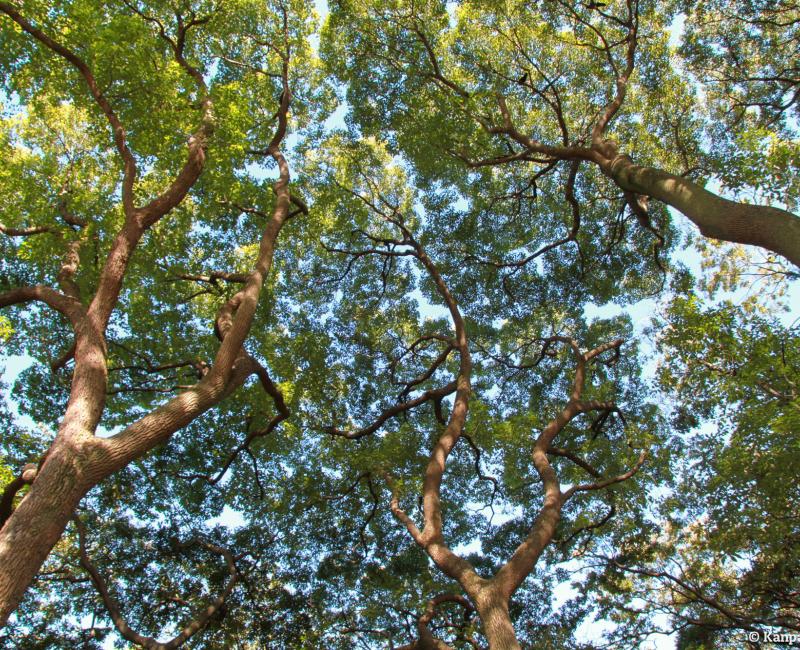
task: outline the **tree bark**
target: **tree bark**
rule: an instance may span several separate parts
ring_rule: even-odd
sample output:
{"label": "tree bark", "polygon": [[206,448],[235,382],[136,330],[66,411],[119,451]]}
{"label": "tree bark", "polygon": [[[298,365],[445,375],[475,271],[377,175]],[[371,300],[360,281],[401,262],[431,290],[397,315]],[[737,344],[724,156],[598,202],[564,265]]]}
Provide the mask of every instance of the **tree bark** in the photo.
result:
{"label": "tree bark", "polygon": [[704,236],[731,242],[758,246],[779,254],[800,268],[800,218],[790,212],[769,206],[759,206],[736,202],[720,197],[688,179],[657,169],[639,166],[633,163],[628,156],[620,155],[599,164],[603,172],[624,190],[649,196],[670,205],[682,213],[696,225]]}
{"label": "tree bark", "polygon": [[61,536],[81,499],[89,488],[81,459],[84,455],[65,439],[60,437],[51,447],[47,457],[28,493],[0,531],[0,595],[0,627],[4,625],[21,600],[26,590],[53,547]]}
{"label": "tree bark", "polygon": [[[107,355],[105,331],[123,285],[130,260],[145,231],[182,202],[203,171],[208,137],[214,129],[213,104],[201,71],[191,66],[183,56],[184,36],[193,23],[182,25],[180,14],[178,44],[161,34],[172,46],[175,60],[195,81],[200,95],[201,123],[188,141],[188,159],[165,191],[142,207],[135,206],[136,161],[126,142],[125,129],[95,79],[89,65],[74,52],[43,32],[22,16],[12,4],[0,1],[0,11],[47,49],[69,62],[81,74],[93,99],[104,114],[112,130],[114,141],[124,165],[121,196],[125,220],[113,243],[88,309],[68,286],[65,295],[45,286],[23,287],[0,294],[0,307],[39,300],[69,318],[75,333],[75,364],[69,401],[56,436],[27,495],[0,528],[0,628],[6,623],[32,580],[65,529],[81,499],[94,485],[167,440],[172,434],[227,397],[257,370],[257,364],[242,349],[252,324],[263,283],[271,268],[276,238],[290,215],[289,167],[279,148],[287,132],[289,105],[292,97],[289,87],[289,45],[282,67],[283,93],[279,104],[277,129],[263,155],[271,156],[279,167],[279,178],[274,187],[278,199],[271,219],[263,231],[256,262],[243,287],[222,310],[226,331],[220,333],[221,343],[209,372],[197,383],[111,438],[94,437],[104,409],[107,386]],[[71,280],[77,269],[77,257],[72,254],[63,282]]]}
{"label": "tree bark", "polygon": [[104,340],[85,325],[88,315],[77,329],[76,365],[69,402],[57,435],[28,493],[0,531],[0,628],[4,625],[21,600],[27,588],[68,524],[81,499],[93,486],[166,440],[175,432],[227,397],[255,371],[254,363],[242,352],[243,341],[250,329],[263,282],[271,267],[275,243],[289,211],[289,194],[285,183],[277,188],[279,197],[272,220],[264,230],[258,258],[245,286],[240,292],[240,299],[235,313],[229,316],[226,332],[210,371],[197,385],[183,392],[111,438],[94,437],[105,399],[106,381]]}
{"label": "tree bark", "polygon": [[[659,169],[636,165],[627,155],[618,153],[618,144],[611,140],[595,141],[591,147],[545,145],[517,130],[513,123],[504,99],[500,97],[499,104],[504,124],[486,128],[490,134],[503,134],[524,147],[528,154],[554,160],[586,160],[599,166],[603,173],[624,191],[651,197],[675,208],[692,221],[704,236],[731,242],[756,246],[775,252],[800,268],[800,217],[788,211],[773,207],[747,204],[722,198],[690,180]],[[500,164],[517,160],[517,155],[504,159],[488,159],[469,163],[472,167]]]}
{"label": "tree bark", "polygon": [[483,632],[489,644],[489,650],[522,650],[516,637],[510,617],[508,606],[508,601],[496,588],[486,586],[479,592],[474,600],[483,626]]}

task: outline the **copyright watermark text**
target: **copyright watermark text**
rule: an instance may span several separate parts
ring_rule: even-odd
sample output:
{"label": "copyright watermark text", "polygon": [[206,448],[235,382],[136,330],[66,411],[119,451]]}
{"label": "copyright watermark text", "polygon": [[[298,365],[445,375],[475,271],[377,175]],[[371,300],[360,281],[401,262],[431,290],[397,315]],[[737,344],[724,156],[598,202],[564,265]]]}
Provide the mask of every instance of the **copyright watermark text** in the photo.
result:
{"label": "copyright watermark text", "polygon": [[769,632],[767,631],[752,631],[747,633],[746,638],[749,641],[755,643],[779,643],[796,644],[800,643],[800,633]]}

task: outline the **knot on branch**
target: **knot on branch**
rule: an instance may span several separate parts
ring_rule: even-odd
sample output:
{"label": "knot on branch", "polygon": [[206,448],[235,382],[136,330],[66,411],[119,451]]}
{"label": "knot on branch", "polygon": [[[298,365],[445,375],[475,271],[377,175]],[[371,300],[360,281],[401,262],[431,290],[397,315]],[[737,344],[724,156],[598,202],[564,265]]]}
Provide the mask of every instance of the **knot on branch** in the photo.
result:
{"label": "knot on branch", "polygon": [[595,145],[595,149],[599,151],[603,156],[612,161],[611,165],[613,166],[616,160],[621,157],[629,158],[623,154],[619,154],[619,148],[617,143],[611,139],[604,139],[599,144]]}
{"label": "knot on branch", "polygon": [[38,472],[38,464],[34,463],[25,464],[21,473],[21,477],[24,482],[28,484],[32,484]]}
{"label": "knot on branch", "polygon": [[631,157],[626,154],[615,154],[611,159],[608,165],[609,172],[612,176],[618,172],[619,168],[628,166],[633,165],[633,161]]}
{"label": "knot on branch", "polygon": [[39,465],[32,463],[27,463],[23,468],[19,476],[12,480],[5,488],[0,499],[0,529],[10,517],[14,510],[14,500],[18,492],[26,485],[32,484],[35,479],[38,472]]}

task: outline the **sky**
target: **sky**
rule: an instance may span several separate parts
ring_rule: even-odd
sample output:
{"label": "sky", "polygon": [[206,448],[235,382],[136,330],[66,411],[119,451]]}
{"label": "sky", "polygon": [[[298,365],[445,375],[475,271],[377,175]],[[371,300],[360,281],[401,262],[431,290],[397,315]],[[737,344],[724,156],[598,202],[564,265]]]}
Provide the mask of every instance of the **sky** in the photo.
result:
{"label": "sky", "polygon": [[[659,306],[658,300],[648,299],[623,307],[616,304],[598,305],[588,305],[583,313],[589,318],[608,318],[621,313],[627,313],[634,324],[635,333],[643,340],[647,340],[644,334]],[[16,377],[32,363],[32,359],[24,356],[3,356],[0,349],[0,371],[4,380],[9,386],[13,385]],[[236,527],[246,523],[240,514],[227,507],[220,516],[208,521],[209,525],[222,524],[227,526]],[[693,248],[684,248],[678,255],[678,260],[699,274],[701,261],[699,254]],[[674,639],[659,635],[649,640],[642,648],[649,650],[665,650],[674,648]],[[579,634],[587,640],[596,638],[607,623],[596,622],[583,625]],[[35,423],[25,416],[20,415],[13,395],[7,392],[2,395],[23,426],[35,426]],[[557,588],[553,598],[555,603],[563,602],[571,594],[571,588],[566,583]],[[673,23],[671,31],[671,44],[677,44],[683,25],[683,15]],[[343,126],[344,106],[329,120],[328,127],[333,128]],[[795,283],[790,294],[790,303],[800,306],[800,284]],[[440,309],[422,301],[422,314],[438,315]],[[321,17],[327,16],[327,3],[323,0],[316,0],[315,5]],[[791,322],[799,316],[796,312],[788,312],[782,316],[786,323]],[[673,218],[687,228],[688,221],[678,213],[673,213]],[[652,373],[653,368],[646,368],[646,373]]]}

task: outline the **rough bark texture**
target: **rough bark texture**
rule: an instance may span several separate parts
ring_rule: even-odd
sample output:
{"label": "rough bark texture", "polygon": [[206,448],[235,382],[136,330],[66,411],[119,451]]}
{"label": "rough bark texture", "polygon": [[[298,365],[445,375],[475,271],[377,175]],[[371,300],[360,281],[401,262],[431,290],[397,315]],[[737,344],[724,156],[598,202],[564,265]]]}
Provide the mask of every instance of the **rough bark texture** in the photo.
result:
{"label": "rough bark texture", "polygon": [[[509,614],[510,599],[533,569],[544,551],[553,540],[564,504],[576,492],[602,489],[630,478],[638,471],[647,455],[643,453],[634,468],[621,475],[589,484],[577,485],[563,493],[556,472],[548,458],[553,441],[576,416],[595,411],[616,411],[616,403],[582,399],[588,365],[603,353],[613,351],[616,355],[624,340],[615,339],[583,353],[575,339],[556,335],[543,340],[543,351],[558,343],[568,345],[575,359],[576,366],[568,401],[560,412],[542,429],[533,446],[532,459],[544,492],[542,506],[525,540],[520,543],[508,561],[489,579],[480,576],[471,563],[452,551],[444,539],[440,495],[440,487],[448,456],[463,433],[468,407],[471,364],[467,337],[458,308],[434,264],[419,246],[416,254],[435,282],[451,313],[456,335],[454,341],[461,356],[458,379],[459,387],[450,417],[429,458],[423,489],[424,528],[420,530],[413,521],[400,507],[394,488],[391,509],[396,518],[403,523],[416,543],[423,548],[441,571],[458,582],[477,610],[490,650],[513,650],[520,648]],[[585,463],[578,463],[595,478],[602,477],[601,473]],[[417,643],[423,642],[425,636],[421,630]],[[404,232],[407,238],[412,239],[410,233]]]}
{"label": "rough bark texture", "polygon": [[62,438],[54,443],[48,456],[30,490],[0,532],[0,626],[4,624],[23,596],[29,584],[64,530],[80,500],[87,490],[85,470],[76,449]]}
{"label": "rough bark texture", "polygon": [[[130,259],[146,230],[180,204],[201,174],[205,164],[207,139],[214,127],[213,107],[201,73],[187,62],[182,53],[183,41],[172,43],[176,61],[195,81],[202,96],[200,125],[189,140],[187,160],[164,192],[142,207],[135,206],[136,163],[126,143],[125,131],[107,99],[102,95],[88,65],[74,53],[31,24],[10,5],[0,1],[0,10],[43,46],[72,64],[84,79],[90,93],[108,120],[123,166],[122,195],[125,220],[112,245],[88,307],[69,289],[76,287],[72,281],[79,259],[70,248],[60,278],[65,294],[44,286],[22,287],[0,294],[0,308],[38,300],[68,317],[75,334],[74,356],[75,362],[69,400],[57,434],[28,492],[0,529],[0,627],[5,624],[69,522],[82,497],[96,484],[167,440],[171,435],[234,392],[249,376],[264,369],[241,348],[252,324],[261,290],[270,269],[278,235],[290,215],[289,167],[279,148],[287,130],[287,114],[292,95],[288,86],[288,53],[282,71],[284,90],[278,112],[278,127],[264,154],[273,158],[281,173],[274,187],[277,197],[274,211],[263,232],[256,261],[241,290],[220,310],[216,326],[221,341],[211,369],[200,381],[109,439],[94,436],[103,414],[108,381],[105,329],[118,301]],[[185,23],[181,28],[181,39],[193,23]]]}
{"label": "rough bark texture", "polygon": [[[488,133],[505,135],[524,148],[526,154],[540,156],[550,160],[590,161],[625,192],[652,197],[677,209],[693,222],[704,236],[731,242],[762,247],[780,255],[800,267],[800,217],[790,212],[774,207],[753,205],[725,199],[707,190],[690,180],[663,170],[635,165],[629,156],[618,154],[618,143],[608,140],[594,142],[591,148],[579,146],[552,146],[534,140],[516,129],[502,97],[499,102],[503,125],[488,128]],[[468,161],[472,167],[494,164],[504,164],[516,161],[518,156],[511,156],[506,159],[489,159],[482,161]]]}
{"label": "rough bark texture", "polygon": [[508,599],[499,594],[497,589],[487,588],[480,593],[475,603],[483,625],[483,631],[489,643],[489,650],[520,650],[521,647],[516,637],[511,621],[508,606]]}
{"label": "rough bark texture", "polygon": [[256,364],[241,352],[243,341],[250,329],[261,287],[271,265],[275,242],[289,211],[288,189],[285,184],[277,189],[279,196],[273,219],[265,230],[258,259],[253,272],[242,290],[237,309],[231,319],[211,370],[197,385],[180,394],[113,437],[106,439],[93,437],[106,398],[105,345],[98,342],[83,349],[80,335],[76,353],[76,367],[69,404],[57,436],[28,494],[0,531],[0,622],[2,626],[19,603],[27,587],[68,524],[79,502],[92,486],[168,439],[172,434],[221,401],[242,384],[247,377],[257,371]]}

